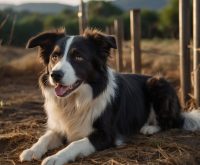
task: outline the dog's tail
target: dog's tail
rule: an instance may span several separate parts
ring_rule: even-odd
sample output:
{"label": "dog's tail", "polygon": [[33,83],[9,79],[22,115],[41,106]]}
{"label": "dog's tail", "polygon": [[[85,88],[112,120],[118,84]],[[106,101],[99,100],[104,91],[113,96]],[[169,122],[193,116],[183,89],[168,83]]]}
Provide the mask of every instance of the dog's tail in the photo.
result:
{"label": "dog's tail", "polygon": [[182,112],[182,116],[184,119],[183,129],[187,130],[192,131],[200,130],[200,109],[195,109],[197,110],[193,110],[189,112]]}
{"label": "dog's tail", "polygon": [[157,116],[157,120],[162,129],[166,130],[167,129],[174,128],[178,128],[191,131],[200,130],[200,107],[197,111],[197,109],[190,112],[182,112],[179,100],[175,90],[174,89],[171,85],[171,84],[161,77],[157,76],[155,76],[150,78],[147,82],[147,86],[149,95],[150,100],[151,98],[152,105]]}

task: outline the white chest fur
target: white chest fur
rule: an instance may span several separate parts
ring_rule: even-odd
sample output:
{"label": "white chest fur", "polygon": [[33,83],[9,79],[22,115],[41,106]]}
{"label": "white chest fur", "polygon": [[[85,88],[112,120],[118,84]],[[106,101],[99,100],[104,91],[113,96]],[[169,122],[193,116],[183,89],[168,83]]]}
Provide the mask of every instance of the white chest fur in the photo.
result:
{"label": "white chest fur", "polygon": [[64,98],[60,98],[56,97],[53,90],[45,92],[45,108],[47,113],[48,119],[48,128],[52,129],[55,131],[67,136],[67,137],[70,142],[76,140],[77,140],[86,136],[93,131],[92,128],[92,119],[91,117],[92,113],[90,101],[91,99],[90,89],[88,89],[87,96],[86,96],[88,101],[84,100],[86,101],[82,103],[77,103],[77,94],[74,94],[66,99]]}
{"label": "white chest fur", "polygon": [[53,89],[49,89],[44,91],[43,92],[45,96],[45,108],[48,118],[47,124],[48,128],[67,136],[68,141],[71,142],[80,139],[89,135],[93,130],[93,124],[94,120],[100,116],[103,112],[105,110],[106,106],[114,95],[115,88],[116,86],[113,75],[110,75],[108,85],[105,91],[99,96],[95,99],[92,99],[92,88],[88,85],[82,85],[78,91],[69,97],[65,98],[60,98],[56,97]]}

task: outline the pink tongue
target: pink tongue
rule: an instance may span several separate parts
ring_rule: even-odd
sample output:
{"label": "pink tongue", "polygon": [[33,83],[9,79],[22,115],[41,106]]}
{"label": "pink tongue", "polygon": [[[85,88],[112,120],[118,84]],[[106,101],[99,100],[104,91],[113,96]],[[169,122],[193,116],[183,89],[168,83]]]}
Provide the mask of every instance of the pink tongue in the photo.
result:
{"label": "pink tongue", "polygon": [[63,85],[58,85],[55,89],[56,95],[59,96],[63,96],[66,92],[68,87],[62,86]]}

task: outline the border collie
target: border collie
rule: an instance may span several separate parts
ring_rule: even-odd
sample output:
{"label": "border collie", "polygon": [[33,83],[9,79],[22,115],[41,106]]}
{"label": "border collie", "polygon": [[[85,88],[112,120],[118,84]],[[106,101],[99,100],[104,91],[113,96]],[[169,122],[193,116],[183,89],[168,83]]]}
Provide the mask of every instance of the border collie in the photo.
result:
{"label": "border collie", "polygon": [[93,29],[86,29],[83,35],[71,36],[65,34],[64,30],[60,30],[44,32],[30,39],[26,48],[33,48],[39,46],[40,50],[40,55],[45,65],[45,71],[40,77],[39,82],[45,101],[44,105],[48,119],[47,122],[47,131],[31,148],[23,151],[20,156],[20,161],[30,161],[34,159],[40,159],[47,151],[62,146],[64,139],[68,144],[66,147],[55,154],[46,158],[42,161],[42,165],[62,165],[70,161],[74,161],[78,156],[87,156],[97,151],[120,145],[128,141],[135,133],[149,134],[153,134],[162,130],[166,130],[172,128],[179,128],[192,131],[200,129],[200,113],[196,110],[189,112],[181,112],[181,107],[175,91],[171,85],[163,78],[132,74],[123,74],[117,73],[110,68],[107,63],[111,48],[117,49],[116,41],[113,36],[107,35]]}

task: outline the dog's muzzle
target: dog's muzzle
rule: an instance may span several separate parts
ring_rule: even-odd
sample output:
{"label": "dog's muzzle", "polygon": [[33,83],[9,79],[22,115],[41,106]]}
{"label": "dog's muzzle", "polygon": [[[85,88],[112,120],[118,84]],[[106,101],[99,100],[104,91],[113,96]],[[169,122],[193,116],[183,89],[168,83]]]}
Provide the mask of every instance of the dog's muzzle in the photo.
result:
{"label": "dog's muzzle", "polygon": [[53,81],[57,83],[60,82],[64,75],[64,73],[62,71],[58,70],[56,71],[52,71],[51,76],[51,77],[53,80]]}

